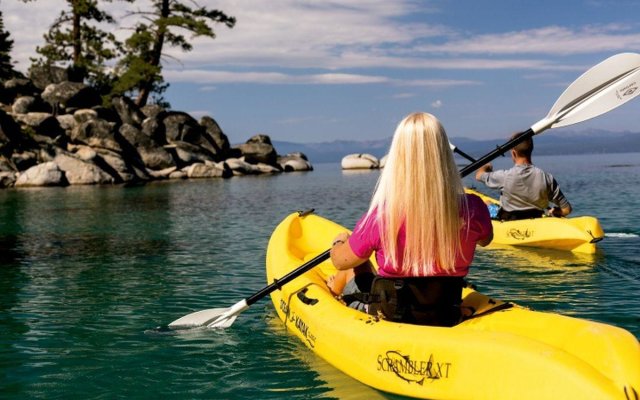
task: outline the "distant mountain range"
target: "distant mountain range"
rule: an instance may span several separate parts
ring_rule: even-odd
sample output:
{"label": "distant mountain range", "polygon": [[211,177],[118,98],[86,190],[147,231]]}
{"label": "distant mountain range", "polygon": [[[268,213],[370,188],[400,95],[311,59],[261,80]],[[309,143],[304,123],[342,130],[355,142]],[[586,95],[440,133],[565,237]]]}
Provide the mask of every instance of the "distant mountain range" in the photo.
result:
{"label": "distant mountain range", "polygon": [[[640,132],[613,132],[602,130],[595,130],[575,132],[563,130],[565,131],[548,131],[541,135],[534,138],[535,147],[534,155],[557,155],[607,153],[640,152]],[[391,137],[385,139],[364,141],[349,141],[341,140],[329,142],[311,143],[301,143],[278,141],[273,141],[274,146],[279,154],[286,154],[297,151],[304,152],[312,163],[323,163],[340,162],[345,155],[356,153],[368,153],[380,158],[385,155],[390,145]],[[477,140],[459,137],[449,138],[453,144],[466,153],[474,157],[479,157],[489,152],[507,141],[508,137],[488,140]]]}

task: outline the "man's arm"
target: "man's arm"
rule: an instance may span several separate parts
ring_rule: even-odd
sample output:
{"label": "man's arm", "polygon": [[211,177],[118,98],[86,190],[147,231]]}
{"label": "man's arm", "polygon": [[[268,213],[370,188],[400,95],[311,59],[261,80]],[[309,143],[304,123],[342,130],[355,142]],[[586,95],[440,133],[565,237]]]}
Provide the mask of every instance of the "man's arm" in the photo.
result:
{"label": "man's arm", "polygon": [[555,203],[558,206],[555,206],[549,210],[548,215],[556,217],[565,217],[569,215],[572,211],[571,205],[562,192],[556,180],[551,176],[551,202]]}
{"label": "man's arm", "polygon": [[481,181],[481,175],[487,172],[492,172],[493,170],[492,165],[491,163],[487,163],[479,168],[476,172],[475,178],[477,179],[475,180]]}
{"label": "man's arm", "polygon": [[559,207],[555,206],[550,209],[549,208],[548,214],[549,216],[560,217],[565,217],[569,215],[572,211],[572,206],[568,203],[563,207]]}

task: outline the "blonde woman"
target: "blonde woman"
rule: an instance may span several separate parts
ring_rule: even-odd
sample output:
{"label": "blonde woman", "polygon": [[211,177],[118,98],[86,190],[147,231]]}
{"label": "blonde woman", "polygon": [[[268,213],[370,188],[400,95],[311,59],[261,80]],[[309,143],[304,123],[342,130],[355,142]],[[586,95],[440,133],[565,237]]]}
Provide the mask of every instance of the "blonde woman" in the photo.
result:
{"label": "blonde woman", "polygon": [[[331,251],[331,260],[339,272],[328,280],[328,285],[334,294],[340,295],[352,307],[398,321],[413,323],[451,326],[459,321],[462,284],[474,256],[476,244],[486,246],[493,238],[490,217],[486,206],[478,196],[465,194],[444,127],[433,115],[426,113],[412,113],[400,122],[394,134],[387,161],[376,186],[369,209],[358,222],[350,236],[345,232],[335,238]],[[374,251],[378,267],[377,275],[386,279],[374,279],[374,271],[367,261]]]}

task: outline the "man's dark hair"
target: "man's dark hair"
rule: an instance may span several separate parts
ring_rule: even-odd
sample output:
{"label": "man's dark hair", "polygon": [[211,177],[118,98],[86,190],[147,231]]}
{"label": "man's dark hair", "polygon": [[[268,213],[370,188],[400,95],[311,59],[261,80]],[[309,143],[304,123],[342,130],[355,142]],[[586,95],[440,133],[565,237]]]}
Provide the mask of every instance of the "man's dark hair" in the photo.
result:
{"label": "man's dark hair", "polygon": [[[531,157],[532,152],[534,148],[533,139],[529,137],[517,145],[513,149],[519,157]],[[512,135],[510,139],[512,140],[524,134],[524,132],[520,132],[522,133],[517,133]]]}

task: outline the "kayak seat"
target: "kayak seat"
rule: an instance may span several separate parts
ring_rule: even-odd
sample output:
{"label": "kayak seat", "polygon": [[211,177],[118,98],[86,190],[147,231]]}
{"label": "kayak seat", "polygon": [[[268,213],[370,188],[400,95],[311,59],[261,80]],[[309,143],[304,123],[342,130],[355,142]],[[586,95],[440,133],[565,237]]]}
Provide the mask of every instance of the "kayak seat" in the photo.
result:
{"label": "kayak seat", "polygon": [[[462,301],[462,289],[465,283],[462,277],[426,277],[404,278],[389,278],[367,274],[358,274],[358,286],[363,293],[355,293],[343,296],[343,300],[348,304],[357,301],[368,304],[368,313],[390,321],[421,325],[440,326],[450,327],[460,322],[461,318],[460,306]],[[365,289],[370,286],[369,292]],[[364,283],[368,280],[370,284]]]}
{"label": "kayak seat", "polygon": [[511,211],[507,211],[500,207],[497,214],[497,220],[506,221],[520,220],[524,219],[541,218],[544,213],[542,210],[537,209],[517,210]]}

